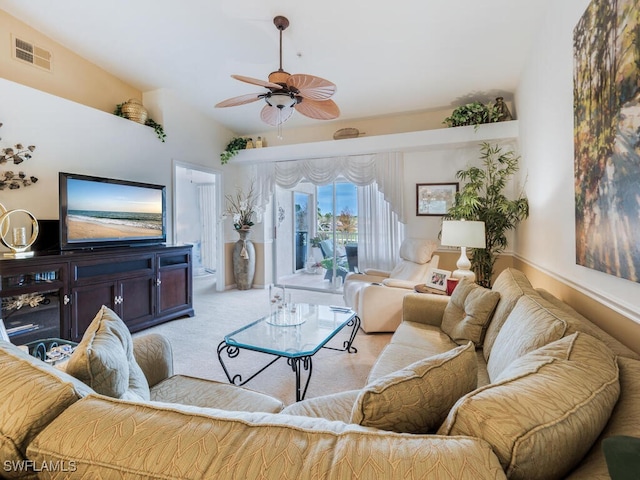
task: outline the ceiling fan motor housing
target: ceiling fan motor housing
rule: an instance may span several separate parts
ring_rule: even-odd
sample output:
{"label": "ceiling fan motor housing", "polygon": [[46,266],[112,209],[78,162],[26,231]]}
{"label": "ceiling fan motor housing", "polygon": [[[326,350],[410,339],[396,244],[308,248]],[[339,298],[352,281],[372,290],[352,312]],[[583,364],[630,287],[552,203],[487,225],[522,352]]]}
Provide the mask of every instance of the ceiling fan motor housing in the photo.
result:
{"label": "ceiling fan motor housing", "polygon": [[273,107],[282,109],[283,108],[292,107],[298,103],[296,96],[292,92],[287,92],[275,91],[277,92],[272,92],[266,95],[265,99],[266,103]]}
{"label": "ceiling fan motor housing", "polygon": [[269,82],[273,83],[280,84],[283,86],[285,86],[288,78],[292,75],[291,74],[283,70],[276,70],[278,71],[271,72],[268,77]]}

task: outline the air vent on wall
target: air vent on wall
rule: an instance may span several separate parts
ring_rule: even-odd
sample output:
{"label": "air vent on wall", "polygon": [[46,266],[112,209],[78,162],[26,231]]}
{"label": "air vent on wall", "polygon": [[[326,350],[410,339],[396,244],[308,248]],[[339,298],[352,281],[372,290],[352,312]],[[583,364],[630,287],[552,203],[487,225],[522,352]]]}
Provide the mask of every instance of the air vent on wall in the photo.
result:
{"label": "air vent on wall", "polygon": [[34,44],[14,36],[12,36],[12,50],[14,58],[45,70],[50,71],[52,70],[52,55],[49,51]]}

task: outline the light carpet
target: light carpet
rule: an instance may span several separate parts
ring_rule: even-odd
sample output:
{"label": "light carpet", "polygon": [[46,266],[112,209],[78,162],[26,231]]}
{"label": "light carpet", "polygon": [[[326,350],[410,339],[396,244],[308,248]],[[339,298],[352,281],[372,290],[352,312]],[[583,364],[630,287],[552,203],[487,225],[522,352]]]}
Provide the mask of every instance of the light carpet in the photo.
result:
{"label": "light carpet", "polygon": [[[228,382],[217,355],[217,347],[225,335],[269,313],[268,292],[263,289],[215,291],[215,276],[194,277],[193,298],[195,317],[177,319],[139,332],[133,336],[154,332],[167,336],[171,342],[174,356],[174,373]],[[337,392],[361,388],[365,385],[368,374],[380,352],[390,340],[391,334],[366,334],[360,329],[353,344],[358,349],[357,353],[351,353],[322,349],[313,357],[313,371],[306,398],[310,398]],[[281,358],[266,370],[248,382],[244,387],[272,395],[287,404],[295,403],[295,375],[285,359]],[[262,365],[268,363],[273,357],[269,355],[242,350],[236,359],[224,360],[232,374],[240,373],[246,379]],[[341,295],[292,289],[287,289],[293,302],[330,305],[345,305]],[[340,348],[347,338],[351,329],[346,327],[329,344]]]}

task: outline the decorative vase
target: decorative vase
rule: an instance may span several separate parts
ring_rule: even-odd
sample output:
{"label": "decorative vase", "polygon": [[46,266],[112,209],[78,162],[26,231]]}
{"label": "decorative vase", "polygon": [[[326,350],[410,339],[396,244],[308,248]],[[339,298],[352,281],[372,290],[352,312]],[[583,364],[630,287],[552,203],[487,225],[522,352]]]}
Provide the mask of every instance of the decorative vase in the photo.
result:
{"label": "decorative vase", "polygon": [[138,123],[145,124],[148,116],[148,112],[140,101],[136,99],[130,99],[122,105],[121,109],[123,114],[125,118],[129,119]]}
{"label": "decorative vase", "polygon": [[236,230],[240,237],[234,246],[232,260],[233,258],[233,268],[236,285],[239,290],[244,290],[251,289],[255,273],[255,248],[252,242],[248,238],[251,230],[245,229],[240,229]]}

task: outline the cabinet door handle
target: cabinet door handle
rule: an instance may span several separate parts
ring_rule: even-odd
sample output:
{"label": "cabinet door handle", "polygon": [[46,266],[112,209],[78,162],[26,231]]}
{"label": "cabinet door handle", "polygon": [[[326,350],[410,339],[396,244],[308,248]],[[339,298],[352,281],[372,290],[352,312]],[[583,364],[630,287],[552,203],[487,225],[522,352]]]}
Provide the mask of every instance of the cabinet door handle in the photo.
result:
{"label": "cabinet door handle", "polygon": [[65,294],[63,297],[63,303],[64,305],[68,305],[69,304],[71,300],[69,296]]}
{"label": "cabinet door handle", "polygon": [[122,303],[123,301],[123,297],[121,296],[116,296],[114,300],[115,305],[118,305]]}
{"label": "cabinet door handle", "polygon": [[162,282],[160,278],[156,279],[156,286],[160,286]]}

